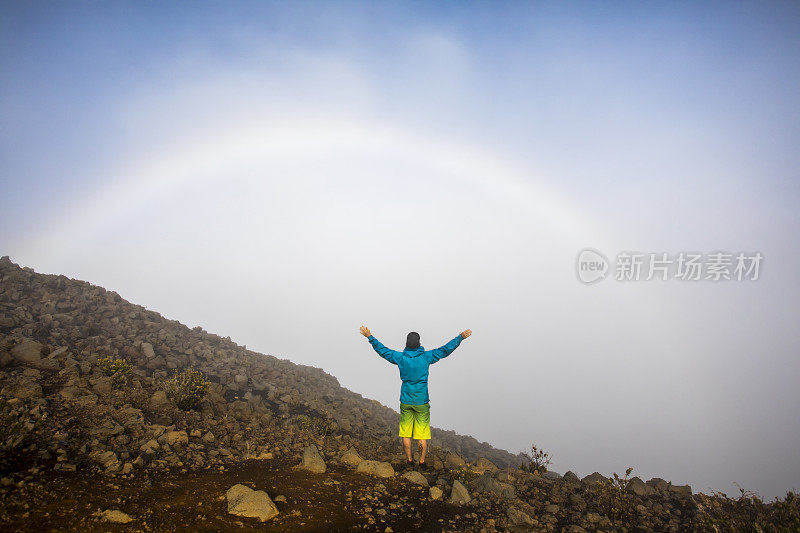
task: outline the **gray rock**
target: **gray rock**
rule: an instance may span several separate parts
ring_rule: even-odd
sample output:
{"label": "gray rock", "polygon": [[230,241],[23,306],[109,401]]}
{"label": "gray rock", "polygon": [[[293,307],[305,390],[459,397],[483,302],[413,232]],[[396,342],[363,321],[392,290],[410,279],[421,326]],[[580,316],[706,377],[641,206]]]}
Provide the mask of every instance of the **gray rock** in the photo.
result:
{"label": "gray rock", "polygon": [[12,395],[17,398],[23,400],[42,397],[43,393],[40,383],[25,381],[18,384],[12,387]]}
{"label": "gray rock", "polygon": [[411,482],[419,485],[427,487],[429,484],[427,480],[420,472],[413,470],[402,473],[402,477]]}
{"label": "gray rock", "polygon": [[603,483],[607,481],[607,478],[597,472],[591,474],[584,477],[581,481],[589,485],[597,483]]}
{"label": "gray rock", "polygon": [[326,465],[316,446],[312,444],[304,449],[301,464],[297,466],[303,469],[316,473],[326,473]]}
{"label": "gray rock", "polygon": [[182,445],[188,444],[188,436],[185,430],[176,431],[172,430],[174,431],[169,431],[160,436],[158,440],[161,443],[165,443],[171,446]]}
{"label": "gray rock", "polygon": [[580,481],[578,477],[575,473],[571,471],[567,471],[563,476],[563,480],[567,482],[576,483]]}
{"label": "gray rock", "polygon": [[515,498],[515,490],[513,485],[496,480],[489,473],[485,473],[473,481],[473,489],[479,491],[491,493],[504,498]]}
{"label": "gray rock", "polygon": [[357,465],[356,472],[363,473],[383,478],[387,478],[395,475],[395,471],[390,463],[371,460],[365,460]]}
{"label": "gray rock", "polygon": [[238,484],[231,487],[226,493],[228,512],[238,516],[257,518],[263,522],[268,520],[279,514],[278,509],[264,490],[254,490],[242,484]]}
{"label": "gray rock", "polygon": [[495,472],[499,470],[497,466],[488,459],[481,457],[476,461],[475,466],[475,470],[479,472]]}
{"label": "gray rock", "polygon": [[553,480],[557,480],[562,478],[563,477],[559,474],[555,472],[551,471],[545,471],[542,476],[546,479]]}
{"label": "gray rock", "polygon": [[342,463],[352,467],[357,467],[363,460],[355,449],[352,445],[342,456],[340,460]]}
{"label": "gray rock", "polygon": [[103,377],[95,378],[90,379],[90,383],[95,393],[100,394],[110,394],[112,389],[111,378],[104,376]]}
{"label": "gray rock", "polygon": [[68,354],[69,348],[66,346],[62,346],[52,351],[47,357],[49,358],[60,359],[65,358]]}
{"label": "gray rock", "polygon": [[118,413],[119,419],[125,428],[132,428],[140,426],[144,424],[144,417],[142,411],[139,409],[129,406],[121,409]]}
{"label": "gray rock", "polygon": [[90,458],[108,471],[117,471],[120,467],[120,462],[116,455],[113,451],[107,450],[109,451],[95,451],[90,454]]}
{"label": "gray rock", "polygon": [[109,522],[118,523],[128,523],[134,520],[131,516],[119,510],[115,509],[108,509],[100,513],[100,517],[104,520]]}
{"label": "gray rock", "polygon": [[570,507],[580,512],[586,509],[587,505],[584,499],[578,494],[573,493],[569,495],[568,499]]}
{"label": "gray rock", "polygon": [[149,403],[152,409],[159,409],[170,405],[170,402],[166,395],[166,392],[162,390],[157,390],[159,391],[154,392],[150,399]]}
{"label": "gray rock", "polygon": [[449,502],[454,504],[461,505],[471,502],[471,498],[469,492],[459,480],[454,480]]}
{"label": "gray rock", "polygon": [[155,357],[154,349],[153,348],[152,344],[145,342],[141,344],[141,350],[143,355],[149,359],[151,359]]}
{"label": "gray rock", "polygon": [[669,484],[664,480],[660,478],[652,478],[646,482],[646,484],[660,491],[665,491],[669,489]]}
{"label": "gray rock", "polygon": [[145,443],[140,446],[140,451],[146,454],[154,454],[160,447],[158,443],[155,439],[151,439]]}
{"label": "gray rock", "polygon": [[430,497],[434,500],[438,500],[442,498],[443,494],[443,493],[442,489],[437,486],[434,486],[430,488],[429,493]]}
{"label": "gray rock", "polygon": [[626,487],[626,490],[635,494],[641,497],[645,497],[650,496],[656,494],[656,490],[652,487],[644,483],[639,477],[634,477],[630,479]]}
{"label": "gray rock", "polygon": [[42,344],[32,339],[25,339],[22,343],[15,346],[11,351],[11,356],[17,361],[24,364],[35,365],[40,362],[43,348]]}
{"label": "gray rock", "polygon": [[567,526],[567,528],[563,530],[566,533],[587,533],[586,530],[578,525],[574,525]]}
{"label": "gray rock", "polygon": [[690,485],[674,485],[670,484],[668,489],[670,493],[672,493],[681,498],[691,498],[692,494],[692,490]]}
{"label": "gray rock", "polygon": [[529,515],[522,511],[514,507],[509,507],[507,511],[507,515],[511,523],[516,526],[530,526],[534,525],[534,521]]}
{"label": "gray rock", "polygon": [[466,464],[463,458],[457,454],[453,452],[449,452],[446,456],[444,462],[444,466],[448,468],[458,468],[464,466]]}

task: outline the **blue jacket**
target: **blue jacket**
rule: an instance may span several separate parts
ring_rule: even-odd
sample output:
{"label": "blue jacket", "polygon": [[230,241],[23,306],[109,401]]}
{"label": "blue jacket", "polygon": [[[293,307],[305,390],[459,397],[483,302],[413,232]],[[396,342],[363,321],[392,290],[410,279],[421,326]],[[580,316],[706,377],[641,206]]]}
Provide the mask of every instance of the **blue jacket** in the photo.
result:
{"label": "blue jacket", "polygon": [[449,355],[460,345],[462,338],[460,334],[443,346],[426,352],[422,346],[415,349],[407,349],[402,352],[395,351],[385,347],[371,334],[368,339],[375,351],[383,358],[399,367],[400,375],[402,381],[400,403],[411,405],[422,405],[429,402],[428,389],[429,364],[430,365]]}

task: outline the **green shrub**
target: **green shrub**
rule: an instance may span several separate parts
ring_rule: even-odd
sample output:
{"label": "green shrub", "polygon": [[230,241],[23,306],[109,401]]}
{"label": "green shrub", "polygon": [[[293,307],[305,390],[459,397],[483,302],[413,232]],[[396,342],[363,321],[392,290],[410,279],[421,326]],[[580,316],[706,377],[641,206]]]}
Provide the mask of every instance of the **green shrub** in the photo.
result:
{"label": "green shrub", "polygon": [[450,473],[453,478],[459,480],[468,490],[472,490],[473,482],[480,474],[469,465],[462,465],[462,466],[451,468]]}
{"label": "green shrub", "polygon": [[602,510],[611,520],[616,521],[629,517],[633,509],[633,497],[626,489],[633,468],[629,467],[625,472],[625,476],[623,479],[615,472],[612,477],[601,483],[598,483],[594,486],[598,496],[598,502]]}
{"label": "green shrub", "polygon": [[551,457],[549,453],[544,451],[536,446],[532,445],[530,454],[524,452],[520,452],[524,459],[521,469],[535,474],[540,475],[545,473],[551,461]]}
{"label": "green shrub", "polygon": [[187,410],[196,409],[207,393],[210,383],[200,371],[193,369],[185,369],[179,372],[175,372],[172,377],[166,379],[159,384],[160,388],[165,391],[167,397],[174,405],[183,410]]}
{"label": "green shrub", "polygon": [[0,397],[0,456],[4,456],[18,447],[24,440],[31,430],[30,424],[26,424],[26,411],[20,412],[14,409],[10,403],[3,397]]}
{"label": "green shrub", "polygon": [[110,357],[105,357],[97,360],[97,364],[104,374],[112,378],[111,382],[112,388],[117,389],[122,388],[127,382],[127,380],[132,371],[131,365],[125,359],[114,359]]}
{"label": "green shrub", "polygon": [[800,500],[796,492],[788,492],[784,499],[777,498],[771,503],[765,503],[757,493],[739,488],[740,496],[732,499],[722,492],[712,491],[712,496],[700,495],[699,516],[702,526],[711,531],[759,532],[764,531],[787,532],[800,531]]}
{"label": "green shrub", "polygon": [[297,425],[302,432],[314,437],[326,437],[333,429],[333,421],[317,416],[312,417],[307,415],[301,414],[295,418]]}

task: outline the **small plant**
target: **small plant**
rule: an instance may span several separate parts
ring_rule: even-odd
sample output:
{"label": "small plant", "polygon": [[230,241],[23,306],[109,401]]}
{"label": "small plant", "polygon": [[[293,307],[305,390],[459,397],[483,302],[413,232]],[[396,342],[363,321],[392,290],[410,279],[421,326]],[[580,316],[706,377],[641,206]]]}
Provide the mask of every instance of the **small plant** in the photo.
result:
{"label": "small plant", "polygon": [[179,372],[175,372],[172,377],[166,379],[159,384],[159,387],[164,390],[168,399],[179,408],[186,411],[196,409],[207,393],[210,383],[200,371],[193,369],[185,369]]}
{"label": "small plant", "polygon": [[142,410],[146,409],[149,403],[150,395],[147,390],[139,386],[132,386],[119,390],[114,399],[114,406],[118,408],[128,404],[135,408]]}
{"label": "small plant", "polygon": [[16,412],[5,398],[0,397],[0,454],[4,455],[17,447],[24,439],[28,433],[28,429],[22,417]]}
{"label": "small plant", "polygon": [[127,380],[132,370],[131,366],[125,359],[114,359],[110,357],[105,357],[98,360],[97,364],[103,372],[106,375],[111,377],[111,384],[113,389],[121,389],[127,382]]}
{"label": "small plant", "polygon": [[745,490],[737,485],[741,494],[735,498],[731,498],[722,492],[712,491],[712,496],[701,495],[701,500],[699,504],[699,515],[701,524],[709,530],[718,531],[742,531],[746,532],[775,531],[781,532],[800,531],[800,500],[796,492],[788,492],[783,500],[777,498],[771,503],[765,503],[757,493]]}
{"label": "small plant", "polygon": [[451,468],[450,473],[453,478],[459,480],[468,490],[472,490],[473,482],[480,475],[470,465],[463,465],[462,466]]}
{"label": "small plant", "polygon": [[612,477],[601,483],[597,483],[595,487],[598,492],[598,500],[601,508],[608,517],[613,521],[620,520],[627,517],[631,514],[633,505],[633,499],[631,494],[626,491],[630,474],[634,468],[630,467],[626,470],[624,479],[615,472]]}
{"label": "small plant", "polygon": [[521,454],[525,460],[521,466],[522,470],[528,471],[537,475],[541,475],[545,473],[551,461],[551,455],[543,450],[538,448],[536,445],[532,445],[530,454],[523,452]]}
{"label": "small plant", "polygon": [[326,437],[333,429],[333,422],[325,418],[319,417],[312,417],[301,414],[296,417],[297,425],[301,431],[315,437]]}

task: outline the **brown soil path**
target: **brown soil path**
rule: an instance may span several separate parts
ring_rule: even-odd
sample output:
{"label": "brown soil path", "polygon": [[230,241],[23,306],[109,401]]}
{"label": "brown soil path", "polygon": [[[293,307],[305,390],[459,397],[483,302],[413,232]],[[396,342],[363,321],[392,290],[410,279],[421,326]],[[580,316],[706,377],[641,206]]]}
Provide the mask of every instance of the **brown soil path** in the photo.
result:
{"label": "brown soil path", "polygon": [[[249,460],[218,470],[141,472],[127,479],[51,471],[39,475],[33,482],[4,492],[0,506],[0,530],[7,531],[284,531],[385,531],[388,525],[394,531],[440,531],[444,529],[463,531],[479,527],[488,517],[488,510],[469,505],[460,507],[428,498],[428,489],[411,484],[397,477],[383,480],[360,474],[341,466],[331,466],[326,474],[315,474],[294,469],[294,463],[284,460]],[[281,514],[265,523],[228,514],[225,491],[238,482],[259,490],[265,490],[270,497],[285,496],[286,502],[275,502]],[[136,519],[128,524],[113,524],[99,519],[94,513],[106,509],[119,509]]]}

